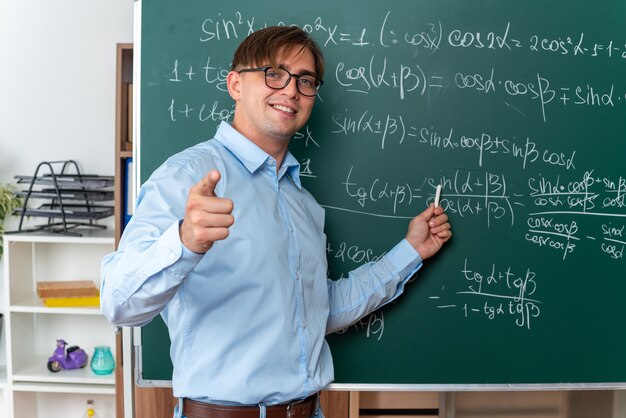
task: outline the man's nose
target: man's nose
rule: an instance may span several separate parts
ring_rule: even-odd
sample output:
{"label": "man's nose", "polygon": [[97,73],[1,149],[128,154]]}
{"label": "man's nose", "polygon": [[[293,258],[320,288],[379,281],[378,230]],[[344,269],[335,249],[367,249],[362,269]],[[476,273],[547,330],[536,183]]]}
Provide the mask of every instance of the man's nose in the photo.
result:
{"label": "man's nose", "polygon": [[298,78],[294,75],[290,75],[290,80],[283,90],[284,90],[286,94],[290,97],[295,97],[299,95],[300,94],[298,88],[297,90],[297,86]]}

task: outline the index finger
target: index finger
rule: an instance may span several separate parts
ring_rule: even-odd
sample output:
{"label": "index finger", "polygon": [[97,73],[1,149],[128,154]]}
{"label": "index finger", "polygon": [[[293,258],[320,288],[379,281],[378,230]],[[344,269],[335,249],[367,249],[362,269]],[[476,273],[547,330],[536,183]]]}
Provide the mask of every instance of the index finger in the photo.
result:
{"label": "index finger", "polygon": [[208,174],[195,185],[194,184],[193,190],[200,195],[208,197],[212,197],[216,196],[215,189],[217,184],[221,178],[221,174],[216,170],[211,170]]}

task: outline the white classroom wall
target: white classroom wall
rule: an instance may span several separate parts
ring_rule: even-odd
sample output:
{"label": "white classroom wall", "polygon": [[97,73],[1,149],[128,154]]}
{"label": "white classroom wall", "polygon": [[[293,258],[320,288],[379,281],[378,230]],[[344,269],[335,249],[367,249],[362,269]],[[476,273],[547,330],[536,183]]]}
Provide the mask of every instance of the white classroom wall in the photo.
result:
{"label": "white classroom wall", "polygon": [[[13,176],[17,174],[32,175],[39,162],[72,159],[77,161],[84,172],[93,174],[114,175],[116,43],[133,43],[133,0],[0,0],[0,184],[14,183]],[[0,338],[0,369],[6,358],[4,338]],[[17,218],[9,217],[5,225],[7,229],[16,228]],[[0,416],[3,415],[5,399],[0,388]],[[80,416],[82,411],[68,411],[68,416]],[[104,223],[112,227],[114,219],[108,218]],[[2,281],[2,260],[0,260],[0,285]],[[0,301],[0,313],[4,309]]]}
{"label": "white classroom wall", "polygon": [[[115,104],[115,77],[116,43],[133,43],[133,0],[0,0],[0,183],[12,183],[15,174],[32,174],[39,162],[71,159],[76,160],[85,173],[107,175],[114,174]],[[15,220],[10,219],[7,227]]]}

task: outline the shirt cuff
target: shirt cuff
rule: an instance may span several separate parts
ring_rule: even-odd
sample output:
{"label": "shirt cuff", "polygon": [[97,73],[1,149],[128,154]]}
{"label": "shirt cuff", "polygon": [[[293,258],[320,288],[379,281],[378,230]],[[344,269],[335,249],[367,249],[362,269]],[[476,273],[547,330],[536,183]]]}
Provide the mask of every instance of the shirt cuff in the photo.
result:
{"label": "shirt cuff", "polygon": [[204,254],[198,254],[191,251],[185,247],[181,240],[179,226],[181,221],[177,221],[167,229],[162,235],[159,241],[159,247],[162,258],[165,264],[162,268],[170,268],[172,272],[180,276],[186,276],[198,263],[202,258]]}
{"label": "shirt cuff", "polygon": [[419,253],[415,249],[406,239],[403,239],[387,253],[386,258],[399,272],[413,272],[422,264],[423,260]]}

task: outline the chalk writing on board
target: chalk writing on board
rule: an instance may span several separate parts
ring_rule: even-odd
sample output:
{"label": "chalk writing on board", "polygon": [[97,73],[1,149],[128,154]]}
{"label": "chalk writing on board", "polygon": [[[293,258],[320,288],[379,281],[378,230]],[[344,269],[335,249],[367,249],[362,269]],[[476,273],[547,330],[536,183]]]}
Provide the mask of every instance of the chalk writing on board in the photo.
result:
{"label": "chalk writing on board", "polygon": [[[514,325],[530,330],[532,323],[540,317],[542,302],[533,297],[538,288],[536,273],[529,268],[516,271],[512,266],[499,267],[494,263],[486,270],[480,271],[474,268],[466,257],[460,272],[461,290],[452,291],[457,295],[453,298],[448,298],[444,289],[440,295],[431,295],[428,299],[434,302],[437,309],[442,310],[458,310],[468,321],[479,316],[491,320],[499,319],[506,320],[511,320]],[[454,303],[446,304],[446,299],[454,299]]]}
{"label": "chalk writing on board", "polygon": [[304,133],[302,130],[298,132],[294,135],[293,140],[298,141],[304,140],[305,144],[305,147],[310,147],[314,146],[315,147],[320,148],[319,142],[315,140],[313,133],[309,125],[304,126]]}
{"label": "chalk writing on board", "polygon": [[349,244],[345,241],[341,241],[338,245],[332,245],[329,241],[327,244],[326,251],[329,258],[338,260],[342,262],[346,262],[353,263],[357,266],[363,263],[370,262],[375,262],[381,259],[386,253],[386,251],[378,254],[375,254],[371,248],[361,248],[359,245]]}
{"label": "chalk writing on board", "polygon": [[541,35],[531,35],[529,42],[529,50],[536,52],[540,52],[555,53],[561,55],[587,55],[591,57],[605,56],[609,58],[616,57],[626,58],[626,44],[620,44],[612,39],[601,43],[597,42],[585,43],[585,34],[582,32],[574,37],[568,36],[554,38],[539,36]]}
{"label": "chalk writing on board", "polygon": [[624,255],[624,248],[626,245],[626,238],[624,234],[625,225],[623,224],[614,225],[613,223],[601,224],[602,235],[603,239],[600,245],[601,251],[608,255],[611,259],[618,260],[623,259]]}
{"label": "chalk writing on board", "polygon": [[454,29],[449,32],[447,39],[450,46],[455,47],[474,47],[480,49],[506,49],[510,50],[523,47],[520,41],[509,36],[511,23],[507,21],[506,27],[499,31],[492,31],[485,33],[481,31],[464,31],[460,29]]}
{"label": "chalk writing on board", "polygon": [[[443,175],[436,179],[427,177],[404,183],[392,183],[382,178],[374,178],[365,183],[356,181],[353,175],[356,167],[350,166],[342,184],[347,202],[356,202],[359,213],[391,217],[410,218],[426,205],[433,202],[435,186],[441,184],[443,188],[443,197],[440,204],[450,214],[464,216],[480,216],[485,218],[488,228],[493,221],[508,221],[512,226],[515,222],[514,206],[522,206],[519,194],[508,194],[506,177],[502,174],[488,172],[480,173],[473,171],[457,170],[450,175]],[[404,206],[410,210],[403,210],[408,216],[398,214]],[[323,206],[329,209],[341,210],[343,208]],[[344,207],[343,210],[354,211]]]}
{"label": "chalk writing on board", "polygon": [[229,107],[221,107],[219,101],[215,100],[212,104],[208,105],[205,103],[197,106],[197,107],[185,102],[178,102],[172,98],[167,109],[167,113],[170,120],[172,122],[182,121],[192,119],[202,122],[211,121],[211,122],[224,121],[231,122],[234,115],[234,104],[229,104]]}
{"label": "chalk writing on board", "polygon": [[[558,82],[559,73],[529,72],[522,75],[508,75],[493,66],[479,73],[474,70],[451,69],[449,73],[437,73],[430,68],[429,61],[409,52],[411,48],[425,49],[435,54],[445,46],[454,49],[471,48],[482,51],[504,51],[510,53],[542,53],[594,58],[600,56],[626,58],[626,42],[622,40],[592,40],[583,32],[549,36],[535,33],[524,36],[508,21],[493,24],[492,28],[477,30],[473,28],[447,27],[445,21],[438,20],[420,23],[411,22],[410,28],[402,15],[388,11],[380,17],[378,26],[343,28],[319,16],[297,24],[321,40],[324,47],[343,46],[353,47],[376,46],[378,52],[361,54],[351,62],[344,60],[336,62],[330,72],[340,87],[351,93],[367,94],[376,89],[396,89],[400,100],[404,100],[411,94],[426,96],[431,100],[452,85],[460,89],[469,89],[478,93],[494,95],[494,100],[524,118],[532,119],[534,114],[523,108],[525,99],[539,104],[538,116],[545,123],[549,118],[547,106],[559,104],[564,108],[575,106],[614,108],[621,102],[626,102],[626,92],[608,81],[602,85],[594,85],[585,80],[567,83]],[[230,16],[220,14],[204,18],[199,27],[199,42],[219,42],[243,38],[255,30],[270,24],[291,25],[297,23],[284,21],[266,22],[238,11]],[[212,63],[210,56],[193,63],[173,59],[168,81],[175,83],[190,81],[199,76],[207,83],[215,85],[218,90],[226,91],[225,81],[229,68],[228,63]],[[408,50],[407,61],[393,60],[384,52],[390,48],[402,48]],[[183,112],[188,117],[190,110],[186,104],[176,112]]]}
{"label": "chalk writing on board", "polygon": [[341,61],[336,64],[334,72],[335,79],[341,87],[345,88],[349,92],[368,94],[371,90],[389,88],[398,90],[398,99],[403,100],[413,91],[422,96],[426,94],[428,89],[441,89],[445,87],[442,81],[442,77],[438,75],[427,76],[419,64],[400,63],[394,66],[388,62],[386,57],[378,57],[372,54],[367,65],[361,64],[351,66]]}
{"label": "chalk writing on board", "polygon": [[621,223],[621,226],[615,226],[611,223],[607,224],[602,224],[601,228],[603,236],[603,241],[601,244],[601,250],[614,259],[622,259],[624,256],[624,247],[626,244],[626,238],[624,234],[625,225]]}
{"label": "chalk writing on board", "polygon": [[595,174],[595,170],[588,170],[583,174],[581,179],[570,181],[562,180],[560,176],[553,178],[546,178],[546,176],[533,176],[529,178],[528,183],[530,194],[534,204],[540,211],[530,214],[533,215],[562,214],[575,214],[593,216],[616,217],[626,217],[626,214],[611,209],[626,209],[626,179],[621,176],[616,179],[606,176]]}
{"label": "chalk writing on board", "polygon": [[[618,102],[626,97],[626,91],[617,92],[613,83],[606,83],[602,85],[593,85],[583,80],[576,84],[557,84],[551,76],[538,72],[533,74],[514,76],[500,75],[499,71],[492,67],[482,73],[458,71],[454,74],[435,73],[423,64],[406,62],[397,63],[388,61],[387,57],[379,57],[372,55],[367,62],[363,62],[367,57],[351,64],[341,61],[336,64],[334,74],[336,82],[349,93],[368,94],[374,90],[383,89],[397,90],[398,100],[404,100],[413,94],[429,97],[430,101],[451,83],[458,89],[471,91],[480,94],[496,95],[494,99],[501,103],[503,107],[511,107],[510,100],[538,102],[540,118],[544,123],[548,121],[547,105],[552,104],[561,105],[562,109],[577,106],[603,108],[615,108]],[[526,119],[530,117],[516,108]]]}
{"label": "chalk writing on board", "polygon": [[273,21],[264,21],[239,11],[229,15],[219,14],[204,18],[199,26],[199,42],[217,42],[243,38],[256,30],[269,25],[297,25],[315,36],[323,47],[336,46],[340,45],[361,48],[374,45],[386,48],[409,46],[435,54],[446,46],[453,48],[471,48],[483,51],[507,51],[511,53],[518,51],[529,51],[536,53],[567,55],[592,58],[601,57],[626,59],[626,40],[604,39],[593,39],[582,31],[557,35],[532,34],[524,36],[508,21],[494,24],[492,28],[477,30],[471,27],[448,27],[444,21],[436,19],[418,24],[412,21],[410,24],[398,21],[406,18],[400,13],[388,11],[381,16],[378,26],[368,27],[342,27],[319,16],[303,22]]}
{"label": "chalk writing on board", "polygon": [[354,167],[350,167],[345,181],[342,183],[345,187],[345,193],[351,199],[355,199],[360,207],[366,207],[368,202],[376,202],[382,200],[388,201],[391,205],[390,213],[397,214],[398,206],[404,204],[411,205],[414,200],[423,197],[420,193],[424,181],[418,185],[412,185],[408,183],[402,184],[391,184],[378,178],[372,180],[372,182],[366,186],[360,186],[351,179]]}
{"label": "chalk writing on board", "polygon": [[310,165],[311,161],[309,157],[300,163],[300,176],[313,178],[317,177],[313,172]]}
{"label": "chalk writing on board", "polygon": [[528,231],[525,235],[526,240],[540,247],[544,247],[551,248],[560,252],[563,260],[576,249],[576,241],[581,239],[575,235],[579,230],[577,222],[575,220],[568,223],[555,222],[554,218],[536,217],[528,217]]}
{"label": "chalk writing on board", "polygon": [[[622,260],[626,241],[623,236],[624,225],[621,221],[626,215],[623,211],[626,206],[626,180],[623,176],[614,177],[597,174],[595,170],[588,170],[583,173],[580,179],[566,180],[559,175],[551,177],[542,175],[532,176],[528,179],[529,197],[536,210],[528,214],[526,240],[538,247],[558,251],[564,260],[570,254],[584,241],[597,242],[596,248],[613,260]],[[602,223],[599,227],[583,226],[584,219],[589,217],[615,220]]]}
{"label": "chalk writing on board", "polygon": [[553,166],[560,166],[568,170],[576,169],[575,162],[576,150],[556,150],[541,146],[538,142],[546,140],[527,137],[520,139],[513,136],[506,136],[486,131],[478,132],[471,132],[461,131],[452,127],[437,128],[433,126],[421,126],[407,122],[411,119],[406,115],[400,114],[377,114],[369,110],[365,110],[357,114],[352,114],[347,108],[344,113],[336,113],[331,116],[331,135],[348,136],[359,133],[365,141],[370,134],[379,141],[381,150],[387,149],[393,145],[408,145],[416,142],[421,145],[433,148],[458,152],[474,151],[476,155],[476,162],[479,167],[485,165],[489,158],[496,159],[501,155],[517,160],[524,170],[532,164],[541,163]]}
{"label": "chalk writing on board", "polygon": [[[563,261],[584,245],[591,245],[611,260],[622,261],[626,241],[620,219],[624,217],[626,182],[623,177],[600,176],[589,168],[577,179],[564,180],[566,174],[577,170],[580,165],[576,149],[556,148],[549,139],[483,129],[472,132],[452,126],[423,125],[414,108],[392,113],[371,109],[346,110],[332,114],[326,124],[330,132],[313,132],[308,125],[295,135],[294,141],[304,141],[305,147],[323,148],[327,135],[352,138],[358,136],[363,146],[376,147],[382,154],[400,147],[425,147],[466,157],[481,171],[470,168],[444,172],[437,176],[392,181],[381,177],[364,177],[363,167],[347,164],[342,178],[333,180],[342,187],[345,199],[341,205],[320,202],[325,209],[386,218],[409,219],[431,202],[435,185],[442,184],[444,193],[441,204],[452,218],[482,217],[487,227],[504,222],[512,226],[521,218],[526,227],[519,238],[527,245]],[[549,70],[536,69],[519,74],[492,64],[482,68],[441,68],[431,58],[442,51],[471,49],[481,54],[495,53],[570,56],[580,59],[626,59],[626,42],[622,39],[594,39],[584,31],[560,34],[527,33],[506,19],[477,29],[471,25],[453,26],[439,19],[409,25],[400,14],[387,10],[375,24],[342,26],[327,18],[313,17],[307,22],[297,22],[298,26],[313,34],[324,48],[345,47],[364,51],[358,54],[347,54],[328,68],[327,74],[345,94],[374,94],[385,89],[395,91],[396,100],[402,101],[414,96],[431,103],[456,89],[468,98],[490,97],[497,105],[516,113],[525,120],[549,121],[553,109],[589,108],[599,111],[611,111],[626,103],[626,91],[608,78],[602,83],[580,79],[566,82]],[[178,86],[200,82],[225,93],[229,64],[202,53],[196,58],[171,58],[165,82]],[[237,10],[233,15],[219,14],[202,19],[198,33],[200,43],[222,42],[242,39],[253,31],[269,24],[289,25],[297,23],[284,21],[266,22]],[[193,120],[204,122],[232,121],[234,110],[231,102],[194,103],[173,95],[164,107],[171,123]],[[488,301],[478,308],[468,301],[459,305],[467,318],[478,311],[492,318],[526,309],[526,317],[516,318],[530,329],[530,319],[538,317],[539,302],[525,298],[521,307]],[[509,185],[507,174],[489,170],[490,164],[505,157],[522,172],[543,167],[562,169],[562,175],[529,174],[525,190],[521,184]],[[329,251],[329,257],[338,257],[344,262],[376,258],[370,251],[343,242]],[[319,178],[315,159],[309,157],[301,161],[300,176],[313,179]],[[600,226],[583,223],[584,216],[612,218]],[[362,329],[371,321],[385,323],[382,318],[369,318],[360,323]],[[401,49],[408,54],[388,53],[392,49]],[[321,90],[319,100],[323,101],[325,92]],[[467,294],[478,295],[470,289]]]}
{"label": "chalk writing on board", "polygon": [[[397,90],[399,100],[405,100],[410,93],[431,98],[439,95],[439,90],[444,91],[451,82],[457,89],[473,91],[477,94],[498,95],[494,99],[526,118],[531,117],[510,101],[514,99],[518,101],[525,99],[539,103],[540,119],[546,123],[548,118],[546,105],[556,103],[564,107],[579,106],[609,108],[615,108],[618,102],[626,98],[626,91],[617,92],[614,83],[598,86],[583,82],[570,85],[558,85],[545,75],[538,73],[524,80],[510,77],[498,78],[495,68],[488,69],[485,74],[460,72],[453,74],[436,74],[416,63],[388,63],[386,57],[378,58],[373,54],[367,64],[347,64],[341,61],[336,64],[334,75],[337,82],[346,92],[367,94],[374,89],[390,89]],[[204,68],[204,82],[215,85],[218,90],[226,92],[225,81],[227,70],[208,66],[209,58]],[[173,65],[172,76],[166,80],[171,83],[194,82],[193,66],[189,64],[189,69],[181,79],[178,73],[179,60],[175,59]],[[218,76],[209,75],[209,70],[220,71]],[[403,122],[394,121],[394,129]],[[189,112],[180,108],[178,112]]]}
{"label": "chalk writing on board", "polygon": [[198,74],[194,69],[193,63],[180,63],[178,59],[174,59],[173,65],[167,81],[173,83],[192,82],[196,80],[197,76],[202,76],[202,80],[209,85],[214,85],[219,91],[227,92],[226,79],[230,69],[229,67],[214,67],[211,63],[211,56],[208,56],[204,65],[198,65],[202,71]]}
{"label": "chalk writing on board", "polygon": [[350,326],[342,330],[335,332],[338,334],[343,334],[349,330],[360,331],[365,331],[365,338],[370,339],[374,339],[379,342],[383,337],[385,325],[384,316],[384,312],[380,311],[377,311],[366,316]]}

